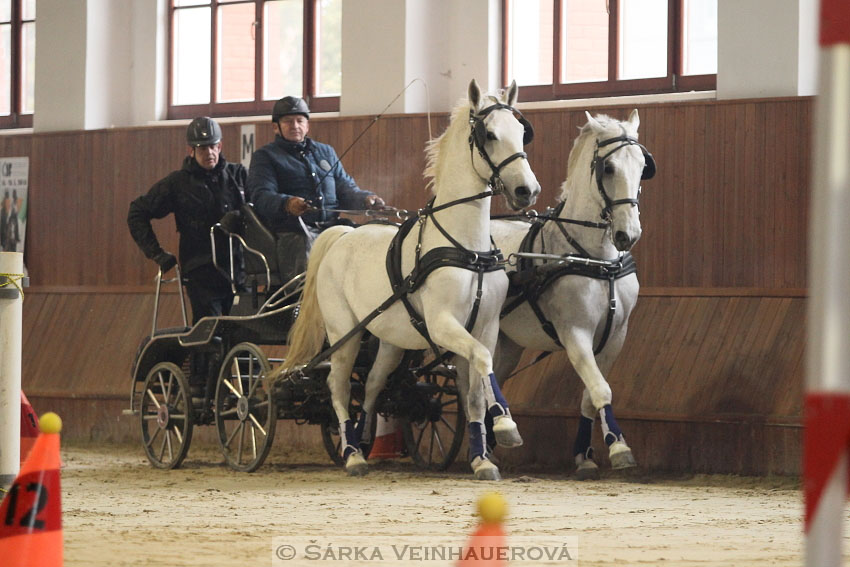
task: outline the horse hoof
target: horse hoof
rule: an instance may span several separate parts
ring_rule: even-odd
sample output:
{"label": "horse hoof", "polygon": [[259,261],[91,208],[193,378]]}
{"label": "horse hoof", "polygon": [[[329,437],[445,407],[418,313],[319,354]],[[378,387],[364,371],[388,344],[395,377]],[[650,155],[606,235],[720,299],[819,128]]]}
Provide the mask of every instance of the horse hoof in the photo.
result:
{"label": "horse hoof", "polygon": [[523,441],[518,431],[516,423],[508,416],[502,416],[494,420],[493,431],[498,446],[509,448],[517,447],[522,445]]}
{"label": "horse hoof", "polygon": [[495,481],[502,480],[498,469],[492,462],[487,459],[484,459],[480,457],[476,457],[471,464],[475,475],[476,480]]}
{"label": "horse hoof", "polygon": [[346,460],[345,469],[349,476],[365,476],[368,472],[368,465],[363,457],[361,453],[354,453]]}
{"label": "horse hoof", "polygon": [[576,467],[576,479],[581,481],[590,480],[600,480],[600,473],[598,465],[593,460],[585,459]]}
{"label": "horse hoof", "polygon": [[631,450],[626,444],[618,440],[609,447],[609,457],[613,470],[618,470],[632,468],[637,466]]}

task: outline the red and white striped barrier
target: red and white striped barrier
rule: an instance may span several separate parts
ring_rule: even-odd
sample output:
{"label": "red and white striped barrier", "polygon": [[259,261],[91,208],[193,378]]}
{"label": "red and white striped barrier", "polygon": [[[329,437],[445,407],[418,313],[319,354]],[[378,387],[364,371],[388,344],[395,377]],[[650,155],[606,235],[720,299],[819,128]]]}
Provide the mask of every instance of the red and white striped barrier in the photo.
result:
{"label": "red and white striped barrier", "polygon": [[848,455],[850,451],[850,275],[847,270],[850,265],[850,3],[846,0],[820,0],[820,76],[815,118],[812,195],[809,242],[810,256],[808,313],[807,388],[805,403],[804,466],[806,565],[828,567],[841,566],[845,507],[848,491]]}
{"label": "red and white striped barrier", "polygon": [[377,422],[375,440],[369,454],[369,459],[389,459],[401,457],[403,454],[403,436],[396,419],[378,415],[376,416]]}

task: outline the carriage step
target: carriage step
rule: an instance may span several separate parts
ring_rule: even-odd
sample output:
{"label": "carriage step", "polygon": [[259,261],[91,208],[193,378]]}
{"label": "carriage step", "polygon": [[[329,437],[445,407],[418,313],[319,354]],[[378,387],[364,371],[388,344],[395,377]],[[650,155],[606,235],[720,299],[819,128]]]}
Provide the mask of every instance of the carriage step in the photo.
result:
{"label": "carriage step", "polygon": [[138,415],[138,410],[129,409],[125,409],[123,410],[122,411],[122,415],[129,416]]}

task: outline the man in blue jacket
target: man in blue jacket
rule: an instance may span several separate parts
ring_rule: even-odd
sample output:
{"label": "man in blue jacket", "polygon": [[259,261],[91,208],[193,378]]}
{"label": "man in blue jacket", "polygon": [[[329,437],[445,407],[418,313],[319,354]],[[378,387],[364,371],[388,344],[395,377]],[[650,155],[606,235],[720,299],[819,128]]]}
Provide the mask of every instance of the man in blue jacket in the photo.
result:
{"label": "man in blue jacket", "polygon": [[272,231],[278,233],[278,264],[285,273],[281,275],[284,281],[304,270],[309,244],[318,232],[321,223],[334,220],[337,216],[333,209],[372,209],[384,206],[384,201],[374,193],[360,189],[354,180],[344,169],[332,147],[309,138],[309,109],[304,99],[288,96],[277,101],[273,107],[272,118],[275,140],[255,152],[252,157],[247,184],[248,199],[253,203],[260,218]]}

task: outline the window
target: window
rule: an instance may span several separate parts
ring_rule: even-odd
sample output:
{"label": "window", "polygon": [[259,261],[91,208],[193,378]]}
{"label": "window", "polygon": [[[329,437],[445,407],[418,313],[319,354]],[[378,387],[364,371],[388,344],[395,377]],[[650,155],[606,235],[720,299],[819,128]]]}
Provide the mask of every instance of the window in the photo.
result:
{"label": "window", "polygon": [[505,84],[515,79],[520,86],[522,100],[537,100],[714,89],[716,85],[717,53],[717,0],[503,0],[503,71]]}
{"label": "window", "polygon": [[36,4],[35,0],[0,0],[0,79],[0,127],[10,128],[19,127],[31,127],[34,104],[35,31],[35,16]]}
{"label": "window", "polygon": [[312,111],[338,111],[341,80],[341,0],[171,0],[171,50],[169,118],[186,118],[201,115],[219,116],[226,115],[270,114],[273,101],[287,95],[301,96],[308,100]]}

